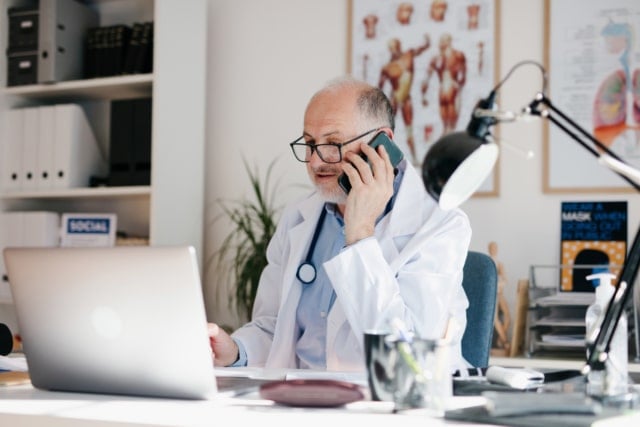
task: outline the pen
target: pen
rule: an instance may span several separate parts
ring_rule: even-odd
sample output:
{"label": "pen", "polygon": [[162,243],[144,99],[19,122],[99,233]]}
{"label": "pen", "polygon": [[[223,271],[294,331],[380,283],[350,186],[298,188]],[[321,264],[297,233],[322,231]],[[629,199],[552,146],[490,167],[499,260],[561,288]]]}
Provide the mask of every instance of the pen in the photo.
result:
{"label": "pen", "polygon": [[413,355],[412,349],[410,343],[411,343],[411,339],[404,326],[401,320],[395,317],[392,321],[392,326],[398,337],[397,346],[400,354],[405,362],[416,375],[416,380],[421,382],[425,381],[424,373]]}

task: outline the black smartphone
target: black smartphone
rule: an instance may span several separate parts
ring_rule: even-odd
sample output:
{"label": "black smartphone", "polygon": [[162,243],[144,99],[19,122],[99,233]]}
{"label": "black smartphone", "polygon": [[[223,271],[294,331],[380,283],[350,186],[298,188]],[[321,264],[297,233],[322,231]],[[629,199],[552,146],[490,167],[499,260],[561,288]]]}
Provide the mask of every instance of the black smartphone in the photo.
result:
{"label": "black smartphone", "polygon": [[[403,153],[400,149],[388,136],[385,132],[381,131],[374,137],[368,145],[375,149],[380,145],[384,146],[389,156],[391,164],[395,168],[404,157]],[[348,194],[352,188],[348,177],[344,172],[338,178],[338,182],[341,188]],[[360,156],[367,162],[367,157],[363,154]]]}

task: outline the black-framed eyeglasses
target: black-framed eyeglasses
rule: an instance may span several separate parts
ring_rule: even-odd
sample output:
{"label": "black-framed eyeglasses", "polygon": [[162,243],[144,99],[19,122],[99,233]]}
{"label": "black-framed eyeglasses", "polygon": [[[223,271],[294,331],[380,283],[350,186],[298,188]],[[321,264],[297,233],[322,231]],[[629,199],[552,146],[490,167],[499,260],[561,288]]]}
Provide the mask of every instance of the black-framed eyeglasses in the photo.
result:
{"label": "black-framed eyeglasses", "polygon": [[302,142],[299,141],[304,141],[304,135],[289,144],[297,160],[301,162],[308,163],[315,150],[320,158],[320,159],[327,163],[340,163],[342,160],[342,147],[358,140],[363,137],[368,135],[381,129],[382,128],[374,128],[363,133],[343,143],[335,143],[313,144]]}

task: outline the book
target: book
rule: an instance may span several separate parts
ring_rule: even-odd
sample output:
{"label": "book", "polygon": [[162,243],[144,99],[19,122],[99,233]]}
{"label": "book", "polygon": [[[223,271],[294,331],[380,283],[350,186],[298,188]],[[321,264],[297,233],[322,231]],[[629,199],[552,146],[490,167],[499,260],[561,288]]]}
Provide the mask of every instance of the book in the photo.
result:
{"label": "book", "polygon": [[85,78],[113,76],[123,74],[127,51],[129,47],[132,29],[128,25],[118,24],[118,25],[90,28],[87,32],[85,39]]}
{"label": "book", "polygon": [[136,57],[133,73],[147,73],[151,72],[152,68],[153,33],[153,22],[145,22],[143,25],[140,37],[138,53]]}
{"label": "book", "polygon": [[140,22],[135,22],[132,26],[128,44],[122,67],[122,74],[134,74],[138,55],[139,55],[140,45],[142,34],[144,28],[144,24]]}
{"label": "book", "polygon": [[110,48],[112,56],[112,75],[118,75],[123,74],[123,69],[127,47],[128,47],[131,34],[131,27],[124,25],[117,25],[112,27],[112,44]]}

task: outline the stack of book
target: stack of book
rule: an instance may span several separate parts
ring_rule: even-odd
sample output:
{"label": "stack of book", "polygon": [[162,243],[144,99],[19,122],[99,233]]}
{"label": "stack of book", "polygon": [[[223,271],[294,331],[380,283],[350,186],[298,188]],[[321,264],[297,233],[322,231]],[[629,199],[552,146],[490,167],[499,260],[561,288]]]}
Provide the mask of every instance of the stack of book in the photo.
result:
{"label": "stack of book", "polygon": [[103,77],[128,74],[151,73],[153,66],[153,22],[136,22],[132,26],[118,25],[91,28],[87,32],[85,40],[85,78]]}

